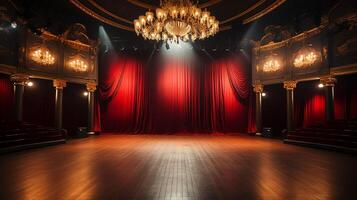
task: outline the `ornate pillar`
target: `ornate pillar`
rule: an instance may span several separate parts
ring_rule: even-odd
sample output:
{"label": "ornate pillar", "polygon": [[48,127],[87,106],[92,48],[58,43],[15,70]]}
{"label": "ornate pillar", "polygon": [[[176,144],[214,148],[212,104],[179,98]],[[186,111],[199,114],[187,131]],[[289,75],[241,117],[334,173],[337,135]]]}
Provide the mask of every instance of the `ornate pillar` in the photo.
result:
{"label": "ornate pillar", "polygon": [[287,130],[292,130],[295,128],[294,113],[294,89],[296,88],[297,82],[298,81],[285,81],[284,83],[284,87],[287,91]]}
{"label": "ornate pillar", "polygon": [[262,131],[262,99],[263,85],[258,83],[257,84],[253,84],[253,89],[256,94],[256,98],[255,113],[255,117],[257,133],[261,133]]}
{"label": "ornate pillar", "polygon": [[60,129],[62,128],[62,110],[63,92],[63,88],[66,87],[66,81],[64,80],[57,80],[57,79],[53,81],[53,86],[54,86],[56,90],[55,101],[55,128]]}
{"label": "ornate pillar", "polygon": [[320,82],[324,85],[325,89],[325,111],[326,119],[327,121],[331,121],[334,120],[334,86],[336,82],[336,78],[335,78],[331,76],[327,77],[324,77],[320,79]]}
{"label": "ornate pillar", "polygon": [[94,93],[96,89],[96,84],[94,83],[87,83],[86,88],[87,86],[88,96],[88,125],[87,132],[93,133],[94,131]]}
{"label": "ornate pillar", "polygon": [[10,78],[14,85],[14,105],[13,112],[14,110],[13,116],[16,121],[22,121],[23,119],[23,97],[25,85],[29,78],[29,76],[22,74],[13,74]]}

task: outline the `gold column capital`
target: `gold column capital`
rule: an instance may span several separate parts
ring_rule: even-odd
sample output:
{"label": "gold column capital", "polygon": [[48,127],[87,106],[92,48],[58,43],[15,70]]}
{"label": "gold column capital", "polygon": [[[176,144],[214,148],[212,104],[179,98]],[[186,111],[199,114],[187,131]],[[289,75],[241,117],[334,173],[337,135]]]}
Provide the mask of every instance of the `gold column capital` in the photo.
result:
{"label": "gold column capital", "polygon": [[284,88],[288,90],[294,90],[295,89],[297,85],[297,81],[293,81],[292,80],[288,81],[284,81],[283,85],[284,83]]}
{"label": "gold column capital", "polygon": [[334,86],[337,81],[337,79],[332,76],[328,76],[326,77],[322,77],[320,78],[320,82],[325,86]]}
{"label": "gold column capital", "polygon": [[253,91],[256,93],[262,93],[264,88],[264,85],[259,83],[254,83],[253,86]]}
{"label": "gold column capital", "polygon": [[64,89],[62,88],[66,87],[66,81],[64,80],[56,79],[54,80],[53,81],[53,86],[58,89]]}
{"label": "gold column capital", "polygon": [[29,78],[29,76],[25,74],[12,74],[10,78],[11,81],[16,85],[24,85],[28,82]]}
{"label": "gold column capital", "polygon": [[97,84],[93,82],[89,82],[91,83],[87,83],[86,86],[88,92],[95,92],[97,87]]}

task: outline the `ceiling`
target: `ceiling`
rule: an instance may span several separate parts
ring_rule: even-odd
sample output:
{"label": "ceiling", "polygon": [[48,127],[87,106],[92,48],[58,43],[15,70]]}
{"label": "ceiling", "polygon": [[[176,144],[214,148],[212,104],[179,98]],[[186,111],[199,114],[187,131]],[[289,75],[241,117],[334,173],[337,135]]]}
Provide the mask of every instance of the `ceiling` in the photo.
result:
{"label": "ceiling", "polygon": [[[109,0],[68,0],[83,12],[100,21],[115,27],[129,31],[133,31],[132,21],[140,15],[144,15],[146,11],[156,9],[160,4],[160,0],[123,0],[119,1]],[[285,3],[286,0],[239,0],[241,1],[233,0],[199,0],[198,6],[211,12],[220,22],[220,26],[221,30],[226,30],[231,29],[233,23],[238,23],[247,24],[256,20],[272,11]]]}

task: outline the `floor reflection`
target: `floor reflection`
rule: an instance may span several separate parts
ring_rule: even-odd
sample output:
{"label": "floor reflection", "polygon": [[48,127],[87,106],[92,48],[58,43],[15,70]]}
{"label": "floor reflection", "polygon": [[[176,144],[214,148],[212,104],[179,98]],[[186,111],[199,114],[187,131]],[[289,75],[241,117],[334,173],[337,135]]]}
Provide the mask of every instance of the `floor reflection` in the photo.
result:
{"label": "floor reflection", "polygon": [[239,136],[133,136],[121,135],[119,136],[102,136],[98,138],[76,141],[63,145],[5,155],[0,155],[0,199],[132,199],[168,199],[172,200],[215,199],[348,199],[357,195],[353,177],[357,177],[357,157],[349,155],[294,146],[284,144],[276,140],[263,140],[255,138]]}

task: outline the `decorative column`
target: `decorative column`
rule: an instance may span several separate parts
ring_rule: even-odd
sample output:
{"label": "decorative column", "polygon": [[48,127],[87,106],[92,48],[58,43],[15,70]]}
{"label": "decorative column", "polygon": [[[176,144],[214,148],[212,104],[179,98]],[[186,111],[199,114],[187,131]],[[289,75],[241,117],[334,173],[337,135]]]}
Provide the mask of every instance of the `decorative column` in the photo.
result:
{"label": "decorative column", "polygon": [[94,83],[87,83],[86,88],[87,86],[88,96],[88,123],[87,132],[90,133],[94,133],[94,93],[96,89],[96,84]]}
{"label": "decorative column", "polygon": [[295,128],[294,113],[294,89],[296,88],[297,82],[298,81],[285,81],[284,83],[284,87],[287,91],[287,130],[292,130]]}
{"label": "decorative column", "polygon": [[253,84],[253,89],[256,94],[256,98],[255,113],[255,117],[257,133],[260,134],[262,131],[262,99],[263,85],[258,83],[257,84]]}
{"label": "decorative column", "polygon": [[14,111],[13,115],[15,120],[18,121],[22,121],[23,119],[23,97],[25,85],[29,78],[29,76],[22,74],[13,74],[10,78],[14,85]]}
{"label": "decorative column", "polygon": [[55,128],[60,129],[62,128],[62,111],[63,93],[63,88],[66,87],[66,81],[64,80],[54,80],[53,82],[53,86],[54,86],[56,90],[55,101]]}
{"label": "decorative column", "polygon": [[328,77],[324,77],[320,79],[320,82],[324,85],[325,89],[325,109],[326,121],[330,121],[334,120],[334,87],[336,82],[336,78],[330,76]]}

